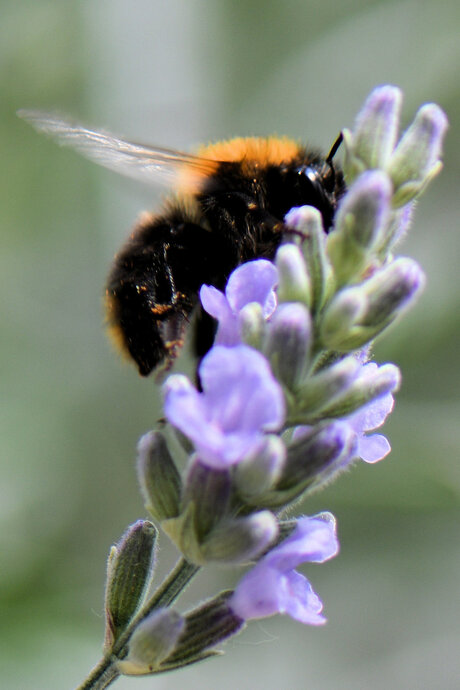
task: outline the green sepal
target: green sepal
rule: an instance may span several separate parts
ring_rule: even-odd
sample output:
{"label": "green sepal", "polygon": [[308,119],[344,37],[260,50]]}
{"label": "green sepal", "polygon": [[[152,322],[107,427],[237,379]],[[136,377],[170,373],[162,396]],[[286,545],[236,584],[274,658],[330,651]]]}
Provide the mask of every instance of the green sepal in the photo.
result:
{"label": "green sepal", "polygon": [[195,458],[191,460],[186,478],[181,507],[181,514],[186,510],[189,503],[194,503],[194,525],[197,541],[201,542],[226,516],[229,512],[232,487],[232,481],[228,470],[219,470],[208,467]]}
{"label": "green sepal", "polygon": [[366,163],[357,156],[354,152],[353,134],[351,130],[345,127],[342,131],[344,152],[343,168],[344,174],[348,184],[349,185],[361,174],[368,169]]}
{"label": "green sepal", "polygon": [[[368,249],[354,241],[348,234],[336,232],[329,233],[327,244],[327,252],[333,267],[333,271],[336,287],[338,288],[352,281],[353,278],[363,273],[370,259],[370,257]],[[351,227],[353,222],[351,217],[344,220],[344,224]]]}
{"label": "green sepal", "polygon": [[396,315],[377,325],[371,327],[359,325],[350,328],[348,333],[341,338],[328,341],[328,345],[332,348],[332,342],[334,343],[333,347],[337,352],[344,353],[352,352],[361,348],[373,340],[387,327],[392,323]]}
{"label": "green sepal", "polygon": [[162,673],[170,671],[179,669],[199,662],[204,661],[213,657],[222,656],[225,652],[218,650],[209,650],[195,655],[191,655],[187,656],[183,659],[178,659],[171,664],[164,662],[154,674]]}
{"label": "green sepal", "polygon": [[315,208],[309,206],[310,216],[306,221],[306,236],[303,242],[303,249],[306,262],[311,281],[312,302],[311,307],[313,313],[318,313],[323,305],[327,301],[334,288],[334,284],[333,269],[326,250],[326,242],[327,236],[323,227],[321,215]]}
{"label": "green sepal", "polygon": [[286,302],[280,306],[273,316],[267,330],[263,348],[263,352],[268,359],[274,376],[281,384],[289,389],[294,388],[304,377],[309,367],[312,335],[312,325],[310,312],[305,305],[299,302]]}
{"label": "green sepal", "polygon": [[360,323],[360,320],[366,311],[367,305],[367,298],[361,287],[355,286],[345,288],[338,292],[324,311],[319,326],[319,340],[322,346],[327,349],[334,350],[343,351],[343,343],[356,323]]}
{"label": "green sepal", "polygon": [[279,279],[277,293],[277,297],[280,304],[286,302],[300,302],[309,307],[311,300],[311,284],[304,258],[299,247],[291,242],[286,244],[281,245],[277,252],[275,261],[278,271]]}
{"label": "green sepal", "polygon": [[286,449],[283,440],[278,436],[272,434],[265,436],[263,444],[253,456],[244,459],[234,467],[234,478],[237,491],[243,502],[249,505],[258,505],[258,497],[274,486],[281,475],[286,455]]}
{"label": "green sepal", "polygon": [[241,310],[239,314],[239,321],[241,332],[241,337],[243,342],[253,348],[260,350],[262,346],[265,327],[265,320],[261,305],[256,302],[252,302],[245,305]]}
{"label": "green sepal", "polygon": [[160,522],[178,515],[182,486],[181,478],[167,446],[166,440],[161,433],[152,431],[144,435],[138,443],[138,452],[137,469],[138,479],[146,508],[153,517]]}
{"label": "green sepal", "polygon": [[210,649],[241,631],[245,626],[245,621],[234,614],[228,606],[227,601],[233,591],[226,591],[195,609],[185,615],[185,629],[178,642],[175,650],[172,655],[164,660],[160,666],[160,671],[170,670],[184,666],[206,658],[211,654],[215,654],[215,650]]}
{"label": "green sepal", "polygon": [[431,182],[441,171],[443,167],[443,163],[438,160],[426,174],[423,180],[413,181],[409,181],[401,184],[396,190],[392,200],[392,204],[394,208],[400,208],[416,198],[422,194]]}
{"label": "green sepal", "polygon": [[204,564],[202,557],[200,545],[197,537],[196,524],[196,508],[194,503],[190,502],[182,513],[178,517],[163,521],[161,526],[163,530],[177,547],[188,561],[195,564],[200,565]]}

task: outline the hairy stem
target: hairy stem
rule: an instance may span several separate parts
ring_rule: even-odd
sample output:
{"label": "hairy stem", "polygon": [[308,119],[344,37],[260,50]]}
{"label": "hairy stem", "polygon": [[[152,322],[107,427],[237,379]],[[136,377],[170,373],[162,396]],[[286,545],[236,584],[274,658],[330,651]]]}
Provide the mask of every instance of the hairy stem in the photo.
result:
{"label": "hairy stem", "polygon": [[130,637],[137,625],[149,615],[153,610],[170,606],[184,590],[201,567],[190,563],[184,559],[181,559],[131,622],[124,632],[115,643],[109,655],[105,656],[93,670],[82,684],[76,690],[103,690],[118,678],[120,674],[116,666],[117,658],[124,658],[128,651],[128,645]]}
{"label": "hairy stem", "polygon": [[104,657],[94,668],[83,683],[78,686],[77,690],[103,690],[119,677],[119,673],[111,657]]}

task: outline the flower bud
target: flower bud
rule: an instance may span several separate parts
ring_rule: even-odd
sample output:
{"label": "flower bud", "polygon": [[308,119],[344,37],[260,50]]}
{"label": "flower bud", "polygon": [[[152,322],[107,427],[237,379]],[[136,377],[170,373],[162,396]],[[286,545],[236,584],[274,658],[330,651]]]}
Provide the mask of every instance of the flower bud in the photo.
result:
{"label": "flower bud", "polygon": [[138,444],[138,452],[137,469],[138,479],[146,508],[154,518],[160,522],[178,515],[181,492],[181,478],[168,449],[165,439],[159,432],[149,432],[142,437]]}
{"label": "flower bud", "polygon": [[355,441],[355,435],[352,430],[346,423],[335,422],[325,427],[306,430],[305,434],[295,438],[288,447],[286,462],[282,474],[276,487],[261,497],[260,504],[274,509],[282,507],[301,496],[308,488],[317,486],[347,464],[348,459],[352,453]]}
{"label": "flower bud", "polygon": [[197,533],[195,517],[196,507],[194,503],[189,503],[177,517],[162,521],[162,529],[168,536],[178,549],[189,562],[196,565],[204,565],[201,553],[200,545]]}
{"label": "flower bud", "polygon": [[289,388],[292,388],[300,383],[303,374],[308,367],[311,342],[311,335],[312,327],[310,314],[308,310],[301,302],[281,304],[274,314],[268,328],[264,348],[264,353],[269,359],[272,371],[275,377]]}
{"label": "flower bud", "polygon": [[240,329],[242,341],[246,344],[256,349],[261,349],[265,327],[265,319],[261,305],[256,302],[250,302],[242,308],[238,315],[238,322]]}
{"label": "flower bud", "polygon": [[321,341],[325,347],[341,352],[347,352],[355,350],[370,342],[404,310],[414,301],[424,284],[424,274],[416,262],[408,258],[400,257],[387,264],[358,286],[344,289],[338,293],[326,310],[321,325]]}
{"label": "flower bud", "polygon": [[154,525],[148,521],[140,520],[130,526],[116,546],[112,547],[108,562],[105,598],[106,620],[106,637],[105,648],[110,649],[113,643],[130,622],[143,600],[152,572],[157,531]]}
{"label": "flower bud", "polygon": [[303,235],[302,246],[308,274],[311,282],[311,307],[314,312],[319,310],[332,287],[332,268],[326,252],[326,234],[323,227],[321,214],[317,209],[311,206],[304,206],[291,209],[285,218],[285,223]]}
{"label": "flower bud", "polygon": [[284,465],[286,454],[286,448],[280,436],[268,435],[257,453],[239,463],[234,469],[236,486],[238,493],[246,503],[257,502],[257,498],[271,488],[278,480],[280,476]]}
{"label": "flower bud", "polygon": [[354,440],[354,435],[347,425],[340,422],[334,422],[318,430],[314,428],[309,432],[296,436],[288,447],[285,470],[279,484],[279,488],[289,488],[296,485],[317,484],[325,473],[329,471],[331,465],[340,465],[350,454]]}
{"label": "flower bud", "polygon": [[297,415],[289,418],[289,425],[311,423],[315,419],[321,416],[322,409],[331,405],[334,400],[343,396],[357,377],[362,366],[360,362],[353,356],[348,356],[336,363],[324,368],[309,378],[307,382],[296,393],[297,409]]}
{"label": "flower bud", "polygon": [[226,470],[217,470],[202,464],[198,458],[194,456],[191,460],[185,483],[184,495],[181,504],[180,514],[176,517],[162,521],[162,528],[189,562],[199,565],[203,565],[207,562],[202,550],[202,543],[213,530],[225,517],[229,509],[231,486],[230,473]]}
{"label": "flower bud", "polygon": [[291,243],[279,246],[276,256],[276,266],[278,270],[279,279],[277,295],[279,303],[286,302],[301,302],[308,306],[310,304],[311,294],[310,278],[308,274],[304,259],[298,246]]}
{"label": "flower bud", "polygon": [[237,564],[246,563],[257,558],[276,538],[278,534],[278,524],[274,515],[270,511],[266,510],[241,518],[236,518],[224,522],[211,532],[202,545],[202,553],[206,562],[216,562],[228,564]]}
{"label": "flower bud", "polygon": [[349,190],[338,210],[336,217],[335,230],[328,235],[327,244],[327,250],[334,268],[334,272],[338,286],[348,283],[351,278],[360,274],[373,258],[371,252],[374,246],[379,243],[380,237],[387,227],[390,216],[390,204],[392,192],[391,181],[383,171],[372,171],[364,173],[357,179]]}
{"label": "flower bud", "polygon": [[334,418],[347,416],[367,403],[384,395],[395,391],[399,388],[401,376],[398,368],[394,365],[390,363],[378,366],[374,363],[369,363],[363,366],[359,376],[357,376],[344,393],[333,400],[332,402],[321,409],[321,416],[325,418],[329,417]]}
{"label": "flower bud", "polygon": [[343,342],[349,334],[352,327],[359,323],[361,319],[366,312],[367,304],[366,296],[360,287],[350,287],[343,289],[337,293],[325,310],[320,327],[320,335],[321,341],[326,348],[341,351]]}
{"label": "flower bud", "polygon": [[374,326],[391,321],[404,309],[411,303],[417,294],[423,287],[425,279],[422,270],[414,260],[403,257],[399,257],[388,264],[378,271],[370,278],[363,283],[362,287],[367,297],[367,306],[365,314],[361,321],[362,325],[369,326]]}
{"label": "flower bud", "polygon": [[185,627],[185,618],[171,609],[158,609],[151,613],[137,625],[130,638],[127,656],[117,662],[117,668],[123,675],[139,675],[151,673],[158,669],[162,661],[172,654]]}
{"label": "flower bud", "polygon": [[211,649],[239,631],[245,626],[245,622],[231,610],[227,602],[231,592],[222,592],[213,599],[192,610],[185,615],[185,628],[174,651],[161,665],[161,670],[168,670],[184,666],[220,653]]}
{"label": "flower bud", "polygon": [[213,469],[201,463],[196,457],[191,463],[187,474],[183,502],[183,508],[192,503],[195,509],[194,516],[194,524],[198,543],[222,520],[228,511],[231,489],[231,480],[229,471]]}
{"label": "flower bud", "polygon": [[357,117],[355,126],[352,134],[351,147],[345,139],[345,155],[344,170],[349,180],[353,178],[365,168],[370,169],[385,168],[393,151],[397,138],[402,100],[402,91],[396,87],[389,85],[384,85],[373,90],[365,102]]}
{"label": "flower bud", "polygon": [[[425,104],[419,109],[413,122],[403,136],[390,160],[388,170],[397,191],[396,206],[406,203],[418,193],[425,183],[438,173],[441,167],[440,159],[442,148],[443,139],[448,126],[447,118],[443,111],[435,104]],[[407,194],[402,187],[411,182],[418,182]]]}

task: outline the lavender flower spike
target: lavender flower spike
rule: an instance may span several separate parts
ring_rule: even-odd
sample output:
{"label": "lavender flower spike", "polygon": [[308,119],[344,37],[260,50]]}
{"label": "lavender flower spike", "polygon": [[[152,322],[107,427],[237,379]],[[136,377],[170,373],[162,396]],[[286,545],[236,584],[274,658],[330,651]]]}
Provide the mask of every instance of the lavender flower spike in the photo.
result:
{"label": "lavender flower spike", "polygon": [[321,614],[323,605],[306,578],[293,569],[305,562],[314,562],[321,563],[331,558],[337,554],[339,547],[336,535],[335,518],[331,513],[322,513],[316,516],[300,518],[294,531],[290,536],[261,559],[240,581],[228,603],[235,614],[245,620],[267,617],[277,613],[286,614],[303,623],[315,625],[323,624],[326,619]]}
{"label": "lavender flower spike", "polygon": [[246,305],[255,302],[261,305],[263,315],[267,320],[276,308],[276,297],[274,288],[278,281],[278,273],[276,267],[269,261],[261,259],[248,262],[234,270],[230,276],[224,294],[213,286],[203,285],[200,291],[200,299],[205,311],[218,320],[218,326],[215,343],[228,346],[232,346],[241,342],[241,324],[239,315]]}
{"label": "lavender flower spike", "polygon": [[284,397],[281,387],[272,375],[268,362],[260,353],[244,345],[238,345],[232,348],[215,345],[202,361],[199,372],[204,392],[198,392],[185,376],[175,375],[169,377],[164,386],[165,398],[164,410],[168,421],[182,431],[193,443],[201,462],[216,469],[224,469],[239,462],[257,450],[264,437],[264,432],[278,430],[284,421],[285,409]]}

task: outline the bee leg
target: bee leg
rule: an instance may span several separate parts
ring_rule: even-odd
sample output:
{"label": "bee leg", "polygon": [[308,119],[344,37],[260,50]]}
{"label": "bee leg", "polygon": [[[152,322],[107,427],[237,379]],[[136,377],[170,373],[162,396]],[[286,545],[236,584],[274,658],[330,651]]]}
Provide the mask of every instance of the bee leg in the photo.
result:
{"label": "bee leg", "polygon": [[107,283],[107,310],[109,325],[117,343],[125,353],[135,361],[142,376],[147,376],[160,365],[163,372],[168,370],[181,349],[192,312],[198,301],[198,292],[203,283],[214,283],[214,275],[222,272],[222,253],[217,251],[213,234],[177,211],[161,217],[144,217],[116,258]]}

